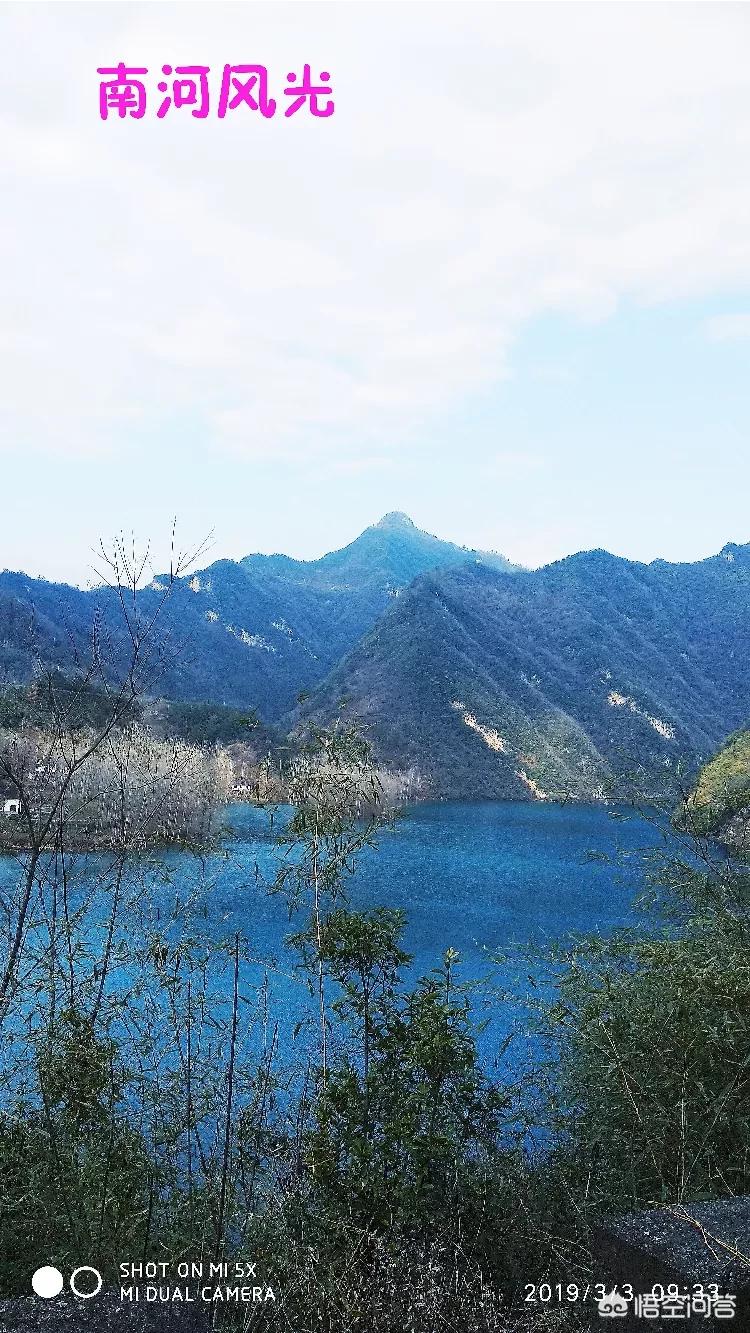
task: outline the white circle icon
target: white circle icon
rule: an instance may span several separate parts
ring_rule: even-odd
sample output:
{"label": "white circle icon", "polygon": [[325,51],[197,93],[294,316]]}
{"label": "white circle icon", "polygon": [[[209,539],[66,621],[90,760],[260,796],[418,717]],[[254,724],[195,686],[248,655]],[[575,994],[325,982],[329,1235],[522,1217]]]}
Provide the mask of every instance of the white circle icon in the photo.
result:
{"label": "white circle icon", "polygon": [[[103,1283],[103,1279],[101,1273],[94,1267],[88,1265],[84,1265],[76,1268],[72,1273],[69,1280],[69,1284],[72,1292],[81,1299],[89,1299],[97,1295],[101,1290]],[[76,1284],[76,1280],[80,1274],[87,1274],[92,1275],[96,1285],[93,1290],[79,1290]]]}
{"label": "white circle icon", "polygon": [[62,1290],[64,1283],[63,1276],[59,1270],[52,1266],[42,1266],[35,1271],[31,1280],[32,1288],[37,1295],[45,1299],[55,1298]]}

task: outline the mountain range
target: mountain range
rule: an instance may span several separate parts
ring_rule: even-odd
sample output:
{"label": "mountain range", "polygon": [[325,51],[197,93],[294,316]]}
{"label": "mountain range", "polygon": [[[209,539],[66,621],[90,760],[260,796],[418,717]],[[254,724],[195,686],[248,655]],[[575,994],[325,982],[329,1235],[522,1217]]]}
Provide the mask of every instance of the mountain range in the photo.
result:
{"label": "mountain range", "polygon": [[[599,551],[580,553],[534,571],[519,569],[497,554],[459,547],[422,532],[403,514],[389,514],[346,547],[311,562],[281,555],[250,555],[238,562],[221,560],[179,582],[167,607],[170,634],[159,691],[169,698],[255,708],[264,721],[292,734],[309,721],[329,722],[342,706],[366,723],[380,762],[393,769],[418,771],[425,795],[494,798],[595,797],[638,778],[653,787],[666,783],[682,767],[693,770],[732,732],[750,720],[750,546],[728,545],[717,555],[695,563],[634,562]],[[106,630],[113,659],[126,650],[112,590],[87,591],[8,572],[0,574],[0,672],[7,683],[28,680],[39,663],[68,671],[86,647],[95,613]],[[163,580],[157,577],[145,595],[145,610],[160,597]]]}
{"label": "mountain range", "polygon": [[[420,573],[472,561],[503,571],[514,568],[501,556],[460,547],[422,532],[404,514],[388,514],[349,545],[313,561],[298,561],[284,555],[250,555],[240,561],[220,560],[177,581],[162,621],[168,634],[158,688],[170,698],[255,708],[266,721],[277,722],[294,704],[299,694],[319,683]],[[115,664],[125,659],[129,648],[115,591],[102,587],[91,591],[7,571],[0,574],[0,684],[29,680],[39,664],[67,671],[88,654],[94,616],[107,640],[107,654]],[[168,576],[158,574],[140,596],[143,615],[151,614],[163,596]]]}

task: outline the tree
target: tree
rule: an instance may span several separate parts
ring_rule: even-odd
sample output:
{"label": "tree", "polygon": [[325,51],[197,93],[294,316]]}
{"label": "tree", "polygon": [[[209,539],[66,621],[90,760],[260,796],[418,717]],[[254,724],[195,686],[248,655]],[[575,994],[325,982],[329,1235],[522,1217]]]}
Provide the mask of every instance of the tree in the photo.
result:
{"label": "tree", "polygon": [[335,1007],[356,1038],[353,1047],[341,1051],[319,1091],[306,1148],[319,1203],[324,1202],[329,1213],[349,1216],[367,1234],[392,1230],[401,1235],[442,1234],[459,1221],[470,1193],[470,1179],[482,1157],[493,1156],[509,1098],[491,1085],[478,1067],[474,1027],[466,987],[456,979],[457,953],[448,949],[441,965],[407,991],[397,969],[410,960],[398,944],[403,921],[398,914],[377,909],[369,914],[336,913],[324,935],[324,950],[343,992]]}
{"label": "tree", "polygon": [[284,893],[292,911],[304,902],[310,915],[305,934],[295,936],[303,948],[305,965],[314,977],[319,1016],[321,1077],[325,1083],[328,1069],[328,1026],[324,942],[323,935],[327,912],[345,895],[348,877],[353,873],[356,855],[366,846],[371,846],[385,817],[381,807],[381,789],[368,744],[359,727],[338,722],[332,729],[314,729],[289,766],[286,792],[295,811],[279,841],[287,850],[287,856],[276,877],[273,891]]}

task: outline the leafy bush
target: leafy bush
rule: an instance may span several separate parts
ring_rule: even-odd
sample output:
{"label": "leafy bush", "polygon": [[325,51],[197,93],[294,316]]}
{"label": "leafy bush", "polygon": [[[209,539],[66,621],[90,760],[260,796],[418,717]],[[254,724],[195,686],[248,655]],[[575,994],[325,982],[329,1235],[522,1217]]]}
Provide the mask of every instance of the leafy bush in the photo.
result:
{"label": "leafy bush", "polygon": [[570,1195],[585,1200],[585,1215],[747,1193],[750,1186],[750,878],[744,870],[723,859],[708,864],[670,859],[663,871],[661,919],[654,918],[654,935],[643,939],[625,931],[612,938],[582,941],[562,959],[558,1001],[547,1010],[544,1026],[555,1054],[547,1094],[557,1167],[569,1180]]}

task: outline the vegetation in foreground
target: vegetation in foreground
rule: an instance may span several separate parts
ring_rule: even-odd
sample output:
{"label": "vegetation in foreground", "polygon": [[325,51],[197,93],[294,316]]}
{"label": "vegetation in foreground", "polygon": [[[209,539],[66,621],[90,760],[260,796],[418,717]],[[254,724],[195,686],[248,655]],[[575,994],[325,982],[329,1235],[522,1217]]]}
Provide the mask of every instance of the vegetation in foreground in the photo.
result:
{"label": "vegetation in foreground", "polygon": [[[118,967],[102,992],[96,978],[98,952],[83,946],[83,921],[49,927],[29,959],[37,977],[34,998],[20,981],[12,1003],[25,1016],[33,1061],[5,1023],[0,1198],[5,1224],[0,1249],[0,1280],[7,1293],[26,1286],[17,1255],[65,1266],[84,1251],[110,1276],[122,1255],[205,1261],[222,1254],[255,1260],[277,1298],[256,1310],[248,1327],[381,1331],[507,1328],[526,1281],[568,1281],[590,1277],[589,1226],[602,1213],[748,1191],[750,1047],[749,879],[725,861],[700,868],[676,859],[663,866],[670,916],[649,939],[582,940],[574,954],[550,960],[561,973],[557,1001],[535,1014],[548,1054],[521,1088],[494,1084],[478,1066],[473,1005],[451,949],[417,985],[404,983],[403,915],[385,908],[354,912],[345,891],[358,851],[378,835],[377,787],[365,742],[353,728],[318,733],[291,775],[297,811],[283,834],[281,869],[273,887],[295,906],[301,925],[291,939],[311,994],[311,1015],[294,1061],[279,1049],[274,1019],[243,977],[244,942],[238,935],[222,943],[201,935],[186,903],[160,927],[163,946],[155,950],[153,906],[144,884],[126,910],[140,916],[139,930],[115,933]],[[530,1126],[544,1130],[544,1152],[529,1149]]]}

